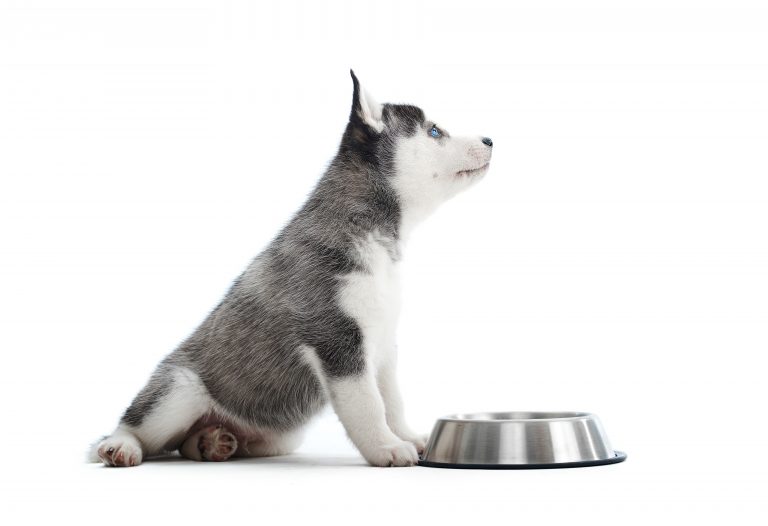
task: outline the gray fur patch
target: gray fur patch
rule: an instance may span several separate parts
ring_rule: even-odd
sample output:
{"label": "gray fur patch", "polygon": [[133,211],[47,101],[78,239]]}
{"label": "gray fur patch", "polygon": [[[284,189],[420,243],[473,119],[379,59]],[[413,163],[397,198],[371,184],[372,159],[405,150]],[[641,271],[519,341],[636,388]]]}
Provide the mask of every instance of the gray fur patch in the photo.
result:
{"label": "gray fur patch", "polygon": [[162,362],[153,373],[147,385],[138,393],[129,407],[124,413],[121,419],[121,423],[136,427],[140,426],[143,421],[145,415],[151,412],[156,405],[170,392],[173,380],[171,369]]}
{"label": "gray fur patch", "polygon": [[337,154],[304,205],[287,225],[234,283],[222,301],[188,339],[166,358],[126,412],[122,421],[136,426],[168,391],[170,376],[164,364],[185,366],[197,373],[215,401],[231,413],[253,424],[279,430],[288,430],[303,423],[323,406],[325,401],[321,385],[299,350],[304,344],[313,347],[325,372],[330,378],[362,374],[365,367],[361,331],[354,320],[342,312],[337,302],[340,278],[352,272],[368,272],[355,247],[372,233],[389,240],[388,252],[393,259],[400,258],[397,246],[401,212],[400,204],[390,182],[393,172],[394,149],[398,137],[410,135],[424,125],[424,112],[415,106],[384,104],[383,109],[384,130],[380,132],[366,125],[359,117],[359,86],[353,74],[354,88],[352,111]]}

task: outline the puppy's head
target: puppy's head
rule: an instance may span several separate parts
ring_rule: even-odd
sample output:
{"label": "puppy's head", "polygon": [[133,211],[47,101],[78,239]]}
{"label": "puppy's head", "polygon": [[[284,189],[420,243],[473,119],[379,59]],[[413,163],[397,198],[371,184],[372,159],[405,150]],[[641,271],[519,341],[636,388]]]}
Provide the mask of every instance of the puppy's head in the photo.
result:
{"label": "puppy's head", "polygon": [[353,101],[347,133],[358,149],[364,159],[381,167],[389,182],[395,190],[405,210],[422,210],[426,212],[475,183],[487,172],[492,155],[492,142],[489,138],[477,135],[471,136],[453,136],[446,128],[427,117],[422,109],[413,105],[377,103],[361,85],[352,71],[353,85]]}

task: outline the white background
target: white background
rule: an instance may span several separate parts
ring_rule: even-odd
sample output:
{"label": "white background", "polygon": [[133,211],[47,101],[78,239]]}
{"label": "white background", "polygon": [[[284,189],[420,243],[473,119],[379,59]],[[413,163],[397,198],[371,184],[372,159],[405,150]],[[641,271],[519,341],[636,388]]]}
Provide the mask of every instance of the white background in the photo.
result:
{"label": "white background", "polygon": [[[389,523],[766,524],[768,487],[763,356],[768,348],[768,9],[761,1],[417,2],[94,1],[0,2],[0,325],[3,458],[0,470],[0,516],[14,524],[74,520],[80,525],[162,520],[184,523]],[[458,411],[507,410],[586,410],[600,415],[615,447],[630,454],[624,464],[579,470],[489,472],[366,468],[331,412],[318,419],[298,454],[282,459],[200,464],[184,461],[148,462],[136,469],[108,469],[81,462],[88,444],[110,430],[158,361],[195,328],[239,273],[299,207],[335,152],[351,102],[350,65],[380,101],[416,103],[450,132],[489,135],[495,144],[492,168],[482,183],[444,206],[414,234],[405,254],[404,306],[400,332],[401,380],[412,425],[427,432],[437,416]]]}

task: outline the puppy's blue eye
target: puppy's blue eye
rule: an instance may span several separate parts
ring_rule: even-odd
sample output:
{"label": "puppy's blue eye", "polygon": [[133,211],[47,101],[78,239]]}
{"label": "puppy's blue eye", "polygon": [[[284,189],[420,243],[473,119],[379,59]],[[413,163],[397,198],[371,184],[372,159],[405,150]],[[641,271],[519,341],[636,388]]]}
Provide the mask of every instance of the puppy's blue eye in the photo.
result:
{"label": "puppy's blue eye", "polygon": [[441,135],[440,131],[433,125],[429,132],[430,136],[434,138],[439,138]]}

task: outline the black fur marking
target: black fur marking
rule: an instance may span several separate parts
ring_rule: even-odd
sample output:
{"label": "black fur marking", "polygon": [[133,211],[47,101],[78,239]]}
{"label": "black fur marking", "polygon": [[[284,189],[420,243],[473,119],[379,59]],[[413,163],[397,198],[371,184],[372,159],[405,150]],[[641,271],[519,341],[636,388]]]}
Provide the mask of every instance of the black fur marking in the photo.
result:
{"label": "black fur marking", "polygon": [[394,129],[398,135],[411,136],[424,127],[425,121],[425,116],[423,110],[415,106],[399,104],[384,104],[382,116],[385,123],[388,127]]}
{"label": "black fur marking", "polygon": [[353,81],[353,103],[350,113],[349,122],[362,123],[362,112],[361,97],[362,89],[358,79],[352,69],[350,69],[350,74]]}

